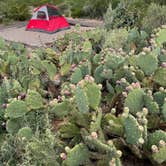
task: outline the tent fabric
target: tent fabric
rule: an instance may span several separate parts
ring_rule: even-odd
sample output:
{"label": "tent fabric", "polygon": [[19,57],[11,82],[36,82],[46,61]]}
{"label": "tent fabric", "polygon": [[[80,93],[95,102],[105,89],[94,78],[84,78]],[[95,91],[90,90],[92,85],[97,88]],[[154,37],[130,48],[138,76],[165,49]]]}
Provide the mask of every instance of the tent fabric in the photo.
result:
{"label": "tent fabric", "polygon": [[61,15],[60,14],[57,8],[57,7],[50,5],[44,5],[42,6],[41,6],[36,9],[35,10],[31,19],[27,25],[26,28],[26,30],[39,31],[47,32],[49,33],[53,33],[61,30],[70,28],[70,27],[66,19]]}

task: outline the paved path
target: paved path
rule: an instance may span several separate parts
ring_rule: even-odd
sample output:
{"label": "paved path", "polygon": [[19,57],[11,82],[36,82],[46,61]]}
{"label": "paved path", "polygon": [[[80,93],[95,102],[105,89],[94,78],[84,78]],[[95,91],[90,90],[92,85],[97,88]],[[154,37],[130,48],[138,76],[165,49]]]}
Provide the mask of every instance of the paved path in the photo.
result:
{"label": "paved path", "polygon": [[[0,37],[1,37],[8,41],[20,42],[29,46],[36,47],[40,47],[46,44],[46,43],[50,43],[64,36],[65,33],[69,33],[74,30],[75,30],[74,26],[71,26],[71,29],[66,30],[62,31],[52,34],[50,34],[39,32],[26,31],[25,28],[26,22],[22,23],[20,23],[14,24],[10,26],[0,26]],[[81,26],[80,31],[85,30],[94,29],[91,27],[82,27]]]}

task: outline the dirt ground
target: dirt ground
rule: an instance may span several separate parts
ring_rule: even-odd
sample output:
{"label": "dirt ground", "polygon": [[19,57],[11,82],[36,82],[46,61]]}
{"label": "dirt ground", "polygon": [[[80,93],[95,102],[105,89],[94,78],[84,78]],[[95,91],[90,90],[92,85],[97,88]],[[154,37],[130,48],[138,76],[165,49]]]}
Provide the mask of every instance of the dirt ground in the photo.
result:
{"label": "dirt ground", "polygon": [[[20,42],[29,46],[36,47],[41,47],[45,45],[45,43],[50,43],[62,37],[67,33],[71,33],[70,32],[75,30],[75,27],[73,26],[69,29],[61,31],[51,34],[40,32],[27,31],[25,30],[26,24],[27,22],[17,22],[9,26],[0,25],[0,37],[1,37],[8,41]],[[84,31],[89,30],[94,28],[92,27],[80,27],[80,31]]]}

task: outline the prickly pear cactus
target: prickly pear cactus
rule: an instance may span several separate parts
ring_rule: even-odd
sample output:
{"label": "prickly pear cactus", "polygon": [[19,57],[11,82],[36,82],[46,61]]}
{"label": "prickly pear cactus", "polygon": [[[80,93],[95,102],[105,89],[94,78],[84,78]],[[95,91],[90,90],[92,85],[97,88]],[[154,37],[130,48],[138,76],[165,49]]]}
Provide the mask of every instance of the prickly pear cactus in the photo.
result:
{"label": "prickly pear cactus", "polygon": [[27,127],[23,127],[25,128],[21,128],[18,132],[17,134],[18,136],[19,137],[23,139],[24,139],[24,138],[28,140],[31,139],[33,134],[32,135],[32,131],[31,128]]}
{"label": "prickly pear cactus", "polygon": [[142,54],[141,52],[139,56],[138,54],[137,61],[136,59],[137,64],[140,68],[146,75],[150,75],[153,74],[158,67],[158,61],[157,56],[151,53],[143,52]]}
{"label": "prickly pear cactus", "polygon": [[163,105],[162,112],[163,118],[166,123],[166,98],[165,101]]}
{"label": "prickly pear cactus", "polygon": [[162,146],[158,148],[158,152],[156,149],[155,153],[154,151],[152,155],[153,160],[157,162],[159,164],[161,164],[166,161],[166,154],[165,156],[166,150],[166,145],[162,145]]}
{"label": "prickly pear cactus", "polygon": [[88,162],[89,158],[89,152],[87,148],[84,144],[79,144],[77,145],[71,149],[66,147],[67,156],[65,160],[63,161],[62,165],[65,166],[77,166],[81,164],[86,164]]}
{"label": "prickly pear cactus", "polygon": [[76,84],[80,81],[81,81],[83,77],[82,74],[81,69],[80,68],[76,68],[74,72],[72,73],[71,78],[71,82]]}
{"label": "prickly pear cactus", "polygon": [[[166,72],[165,27],[156,30],[147,43],[147,35],[143,32],[139,32],[135,29],[128,33],[127,30],[113,31],[122,33],[113,33],[113,39],[111,35],[112,32],[101,29],[96,29],[85,32],[73,32],[66,34],[64,38],[57,40],[50,48],[28,49],[23,45],[15,43],[7,44],[0,38],[0,165],[38,165],[73,166],[84,165],[88,166],[92,165],[103,166],[111,165],[121,166],[126,156],[139,158],[138,162],[148,158],[148,165],[156,164],[161,165],[166,161],[166,134],[165,130],[166,112],[166,105],[165,101],[166,95]],[[124,156],[121,158],[123,152]]]}
{"label": "prickly pear cactus", "polygon": [[165,41],[166,43],[166,26],[164,25],[163,24],[162,28],[158,28],[157,31],[156,35],[155,33],[156,37],[155,35],[155,40],[158,46],[161,47],[162,47],[162,45]]}
{"label": "prickly pear cactus", "polygon": [[129,108],[130,112],[130,113],[135,114],[140,111],[141,111],[144,105],[143,99],[144,95],[144,91],[141,89],[135,89],[130,92],[129,93],[125,101],[125,106]]}
{"label": "prickly pear cactus", "polygon": [[166,76],[165,78],[166,74],[166,68],[160,68],[156,70],[154,76],[154,81],[158,84],[164,87],[166,87]]}
{"label": "prickly pear cactus", "polygon": [[147,145],[146,145],[149,150],[151,149],[152,145],[156,145],[159,146],[160,139],[161,140],[162,140],[166,142],[166,133],[162,130],[156,130],[156,131],[148,135],[148,138]]}
{"label": "prickly pear cactus", "polygon": [[158,114],[160,112],[159,107],[157,103],[158,102],[153,101],[152,96],[146,94],[145,96],[144,94],[144,99],[145,107],[148,108],[149,113],[152,114]]}
{"label": "prickly pear cactus", "polygon": [[124,123],[125,125],[126,141],[127,143],[132,144],[143,144],[144,142],[143,138],[142,137],[142,131],[140,130],[140,126],[136,119],[131,115],[129,115],[126,119]]}
{"label": "prickly pear cactus", "polygon": [[76,102],[79,110],[80,112],[85,113],[89,112],[89,107],[88,98],[84,90],[79,87],[77,87],[76,90],[75,94],[76,98]]}
{"label": "prickly pear cactus", "polygon": [[17,118],[22,117],[28,112],[28,109],[26,103],[23,101],[15,100],[11,102],[7,107],[6,111],[5,116],[13,119]]}
{"label": "prickly pear cactus", "polygon": [[38,92],[31,90],[29,90],[26,97],[26,100],[25,100],[29,110],[34,110],[38,109],[43,108],[43,100],[41,96]]}
{"label": "prickly pear cactus", "polygon": [[17,133],[20,128],[21,128],[23,124],[21,119],[19,118],[15,119],[11,119],[7,120],[6,125],[6,127],[7,131],[11,134],[13,134]]}

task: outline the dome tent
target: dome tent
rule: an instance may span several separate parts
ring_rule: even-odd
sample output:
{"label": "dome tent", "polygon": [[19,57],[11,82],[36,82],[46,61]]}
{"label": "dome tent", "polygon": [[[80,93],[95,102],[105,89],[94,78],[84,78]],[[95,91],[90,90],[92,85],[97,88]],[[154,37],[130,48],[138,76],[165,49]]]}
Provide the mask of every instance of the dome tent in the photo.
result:
{"label": "dome tent", "polygon": [[57,7],[54,7],[56,6],[46,4],[46,5],[41,6],[35,9],[32,17],[26,27],[26,30],[38,31],[43,32],[54,33],[61,30],[70,28],[70,27],[67,21],[58,11]]}

